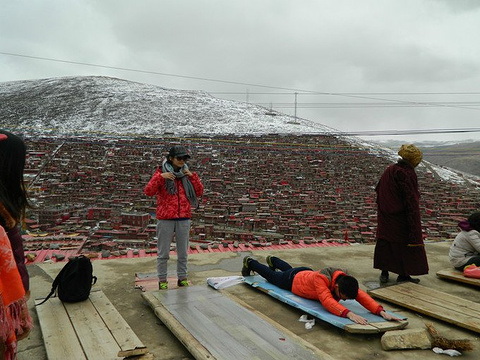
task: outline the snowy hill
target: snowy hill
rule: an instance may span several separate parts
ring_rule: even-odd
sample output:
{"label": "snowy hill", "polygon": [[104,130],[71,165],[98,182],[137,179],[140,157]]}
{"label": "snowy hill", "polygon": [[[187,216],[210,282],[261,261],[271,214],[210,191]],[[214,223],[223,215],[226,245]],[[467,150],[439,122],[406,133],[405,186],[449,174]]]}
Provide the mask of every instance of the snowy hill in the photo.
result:
{"label": "snowy hill", "polygon": [[274,133],[316,133],[334,132],[334,130],[316,123],[281,114],[275,114],[260,106],[215,98],[204,92],[175,90],[108,77],[66,77],[28,81],[20,81],[0,83],[0,123],[2,127],[27,131],[34,128],[36,133],[54,133],[58,135],[86,134],[90,133],[120,135],[118,134],[159,135],[166,133],[185,134],[234,134],[238,135]]}
{"label": "snowy hill", "polygon": [[[156,86],[107,77],[91,76],[87,77],[70,77],[0,83],[0,127],[32,136],[52,135],[57,136],[137,136],[154,137],[172,133],[176,136],[193,135],[207,136],[216,135],[223,135],[306,134],[324,134],[340,136],[344,142],[366,149],[369,153],[386,158],[393,162],[398,158],[396,152],[380,145],[364,141],[356,137],[341,136],[339,131],[311,121],[273,112],[260,106],[216,98],[205,92],[168,89]],[[440,178],[457,183],[478,183],[478,178],[424,162],[419,168],[425,167],[437,174]]]}

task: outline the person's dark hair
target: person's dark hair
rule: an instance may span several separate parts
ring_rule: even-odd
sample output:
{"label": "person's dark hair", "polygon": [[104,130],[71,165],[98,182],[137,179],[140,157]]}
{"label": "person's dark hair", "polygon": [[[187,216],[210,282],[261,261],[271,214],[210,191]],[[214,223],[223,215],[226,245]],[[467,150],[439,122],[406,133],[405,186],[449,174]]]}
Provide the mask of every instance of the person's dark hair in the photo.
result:
{"label": "person's dark hair", "polygon": [[[16,221],[19,222],[25,209],[29,204],[23,178],[26,156],[26,148],[25,144],[21,138],[7,131],[0,130],[0,201],[5,207]],[[2,223],[4,219],[0,219]]]}
{"label": "person's dark hair", "polygon": [[473,229],[480,232],[480,212],[477,212],[472,214],[467,218],[468,222]]}
{"label": "person's dark hair", "polygon": [[339,276],[336,282],[338,286],[339,293],[343,294],[345,296],[349,299],[354,299],[357,297],[358,293],[359,286],[358,282],[354,277],[347,275],[342,275],[344,276]]}

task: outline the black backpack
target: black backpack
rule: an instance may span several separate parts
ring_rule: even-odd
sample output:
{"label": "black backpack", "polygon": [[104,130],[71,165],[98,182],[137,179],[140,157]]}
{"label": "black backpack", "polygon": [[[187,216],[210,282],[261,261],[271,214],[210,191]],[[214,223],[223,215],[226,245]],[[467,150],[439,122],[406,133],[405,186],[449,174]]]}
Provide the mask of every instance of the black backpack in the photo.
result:
{"label": "black backpack", "polygon": [[47,301],[56,291],[59,298],[62,302],[71,302],[69,303],[84,301],[89,297],[92,285],[96,283],[97,277],[93,275],[93,267],[90,259],[82,255],[69,260],[61,270],[54,280],[50,294],[38,305],[40,305]]}

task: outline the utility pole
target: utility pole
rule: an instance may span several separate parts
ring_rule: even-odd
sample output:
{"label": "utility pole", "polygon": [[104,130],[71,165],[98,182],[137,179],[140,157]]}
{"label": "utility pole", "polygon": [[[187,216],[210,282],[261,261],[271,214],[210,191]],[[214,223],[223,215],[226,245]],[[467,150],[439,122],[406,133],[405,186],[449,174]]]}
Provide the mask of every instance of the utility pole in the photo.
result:
{"label": "utility pole", "polygon": [[295,108],[294,112],[295,122],[297,121],[297,92],[295,92]]}

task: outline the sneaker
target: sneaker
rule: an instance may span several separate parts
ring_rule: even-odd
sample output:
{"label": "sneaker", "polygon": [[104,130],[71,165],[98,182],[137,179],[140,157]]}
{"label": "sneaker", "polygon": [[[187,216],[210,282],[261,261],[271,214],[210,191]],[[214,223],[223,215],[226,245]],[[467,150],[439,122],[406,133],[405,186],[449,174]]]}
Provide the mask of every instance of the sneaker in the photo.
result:
{"label": "sneaker", "polygon": [[382,271],[380,277],[380,283],[382,283],[383,284],[388,282],[389,280],[389,275],[388,271]]}
{"label": "sneaker", "polygon": [[249,268],[249,263],[252,259],[253,260],[250,256],[245,256],[243,260],[243,266],[241,272],[242,276],[249,276],[251,275],[251,271]]}
{"label": "sneaker", "polygon": [[274,271],[276,270],[275,265],[274,267],[272,259],[273,257],[272,255],[268,255],[266,258],[266,262],[270,269]]}
{"label": "sneaker", "polygon": [[183,280],[178,279],[177,284],[180,287],[184,287],[189,286],[188,280],[186,279],[181,279]]}
{"label": "sneaker", "polygon": [[167,290],[168,288],[168,282],[161,282],[160,280],[159,285],[159,290]]}

